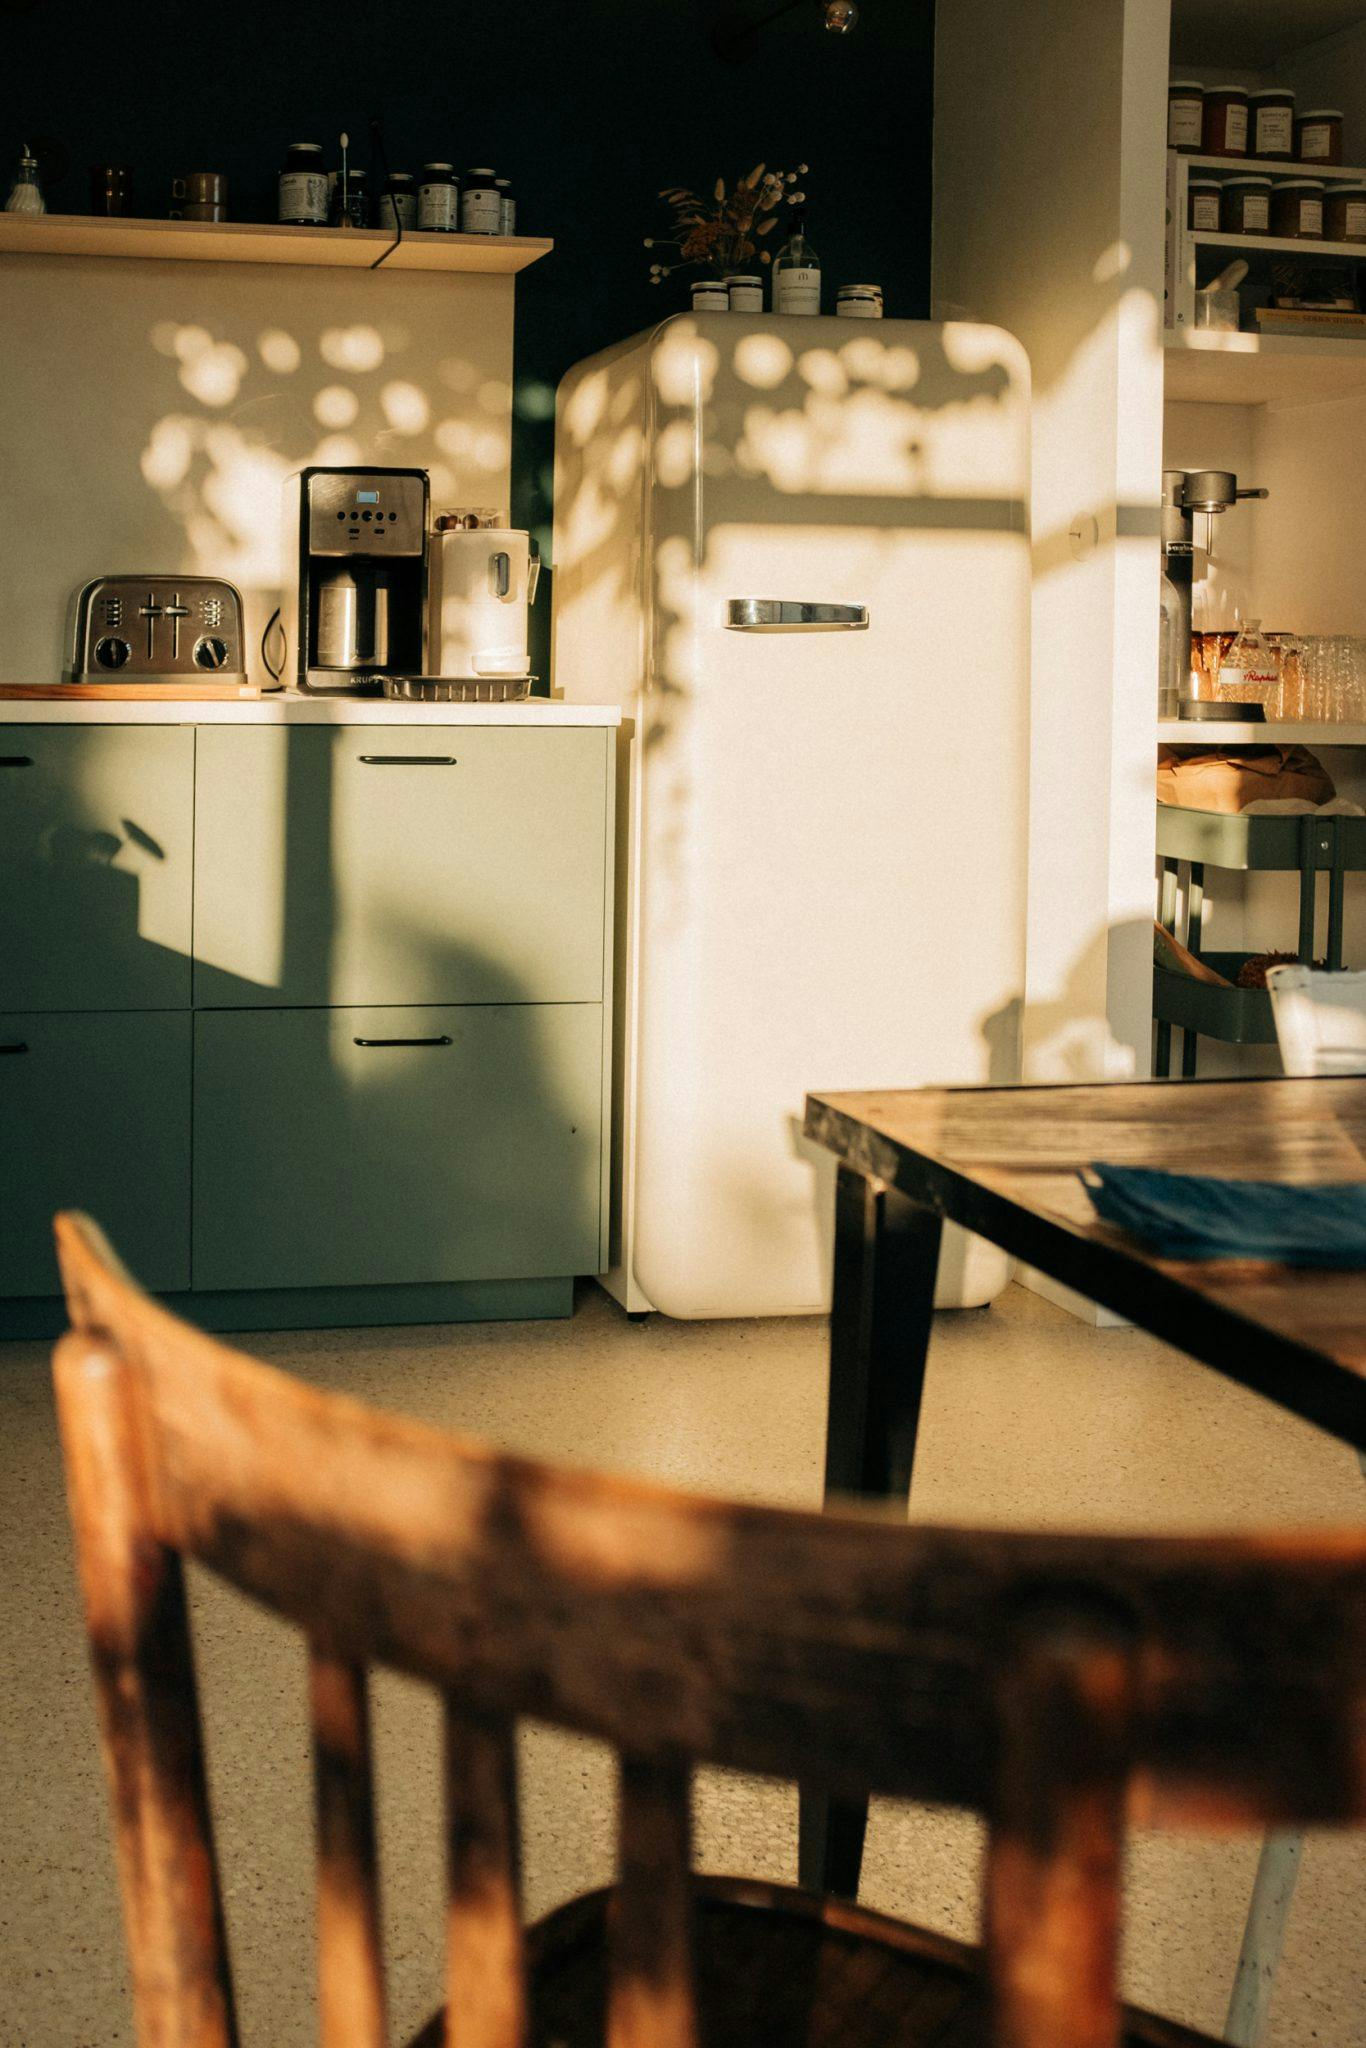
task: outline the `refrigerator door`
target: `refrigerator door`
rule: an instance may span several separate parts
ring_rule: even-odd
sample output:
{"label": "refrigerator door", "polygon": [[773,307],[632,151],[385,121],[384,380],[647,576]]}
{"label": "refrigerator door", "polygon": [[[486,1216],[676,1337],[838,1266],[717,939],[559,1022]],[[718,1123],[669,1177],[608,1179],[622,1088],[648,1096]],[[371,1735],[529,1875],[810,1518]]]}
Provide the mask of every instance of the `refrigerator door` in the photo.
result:
{"label": "refrigerator door", "polygon": [[[1028,380],[1019,344],[994,328],[713,315],[680,317],[655,332],[634,372],[647,400],[641,461],[643,687],[637,707],[633,1089],[623,1233],[633,1281],[657,1308],[681,1317],[819,1312],[829,1301],[833,1163],[800,1135],[806,1091],[1014,1079],[1023,984],[1029,560],[1026,524]],[[985,1300],[1004,1280],[1000,1257],[961,1238],[946,1258],[941,1299]]]}

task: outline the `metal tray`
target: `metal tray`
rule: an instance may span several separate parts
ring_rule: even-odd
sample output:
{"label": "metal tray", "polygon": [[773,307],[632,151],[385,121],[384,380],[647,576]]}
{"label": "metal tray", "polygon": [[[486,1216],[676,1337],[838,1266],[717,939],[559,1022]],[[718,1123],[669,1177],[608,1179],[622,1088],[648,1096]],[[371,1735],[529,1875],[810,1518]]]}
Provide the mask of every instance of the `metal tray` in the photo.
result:
{"label": "metal tray", "polygon": [[[1158,1020],[1204,1036],[1235,1044],[1258,1045],[1277,1042],[1270,994],[1264,989],[1222,988],[1184,972],[1158,965],[1154,969],[1154,1016]],[[1233,981],[1250,954],[1213,952],[1201,955],[1203,962]],[[1278,818],[1261,822],[1279,823]]]}
{"label": "metal tray", "polygon": [[457,678],[423,677],[385,677],[384,696],[388,699],[413,702],[449,703],[456,702],[496,704],[523,700],[530,696],[532,687],[538,679],[533,676],[506,678],[479,677]]}
{"label": "metal tray", "polygon": [[1210,812],[1160,803],[1157,807],[1157,850],[1159,857],[1187,860],[1234,870],[1298,870],[1302,867],[1308,837],[1308,865],[1318,869],[1331,869],[1339,859],[1344,870],[1366,869],[1366,818],[1343,815],[1292,814],[1277,815]]}

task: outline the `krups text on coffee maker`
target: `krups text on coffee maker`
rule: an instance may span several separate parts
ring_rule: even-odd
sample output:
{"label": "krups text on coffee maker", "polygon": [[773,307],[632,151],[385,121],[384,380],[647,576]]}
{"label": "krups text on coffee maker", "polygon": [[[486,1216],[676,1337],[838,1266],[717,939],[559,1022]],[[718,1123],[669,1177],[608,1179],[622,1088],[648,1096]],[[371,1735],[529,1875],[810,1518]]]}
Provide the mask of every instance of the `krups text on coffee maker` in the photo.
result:
{"label": "krups text on coffee maker", "polygon": [[428,609],[428,476],[421,469],[308,467],[288,478],[285,486],[282,620],[291,682],[309,693],[382,693],[388,678],[422,676],[426,665]]}

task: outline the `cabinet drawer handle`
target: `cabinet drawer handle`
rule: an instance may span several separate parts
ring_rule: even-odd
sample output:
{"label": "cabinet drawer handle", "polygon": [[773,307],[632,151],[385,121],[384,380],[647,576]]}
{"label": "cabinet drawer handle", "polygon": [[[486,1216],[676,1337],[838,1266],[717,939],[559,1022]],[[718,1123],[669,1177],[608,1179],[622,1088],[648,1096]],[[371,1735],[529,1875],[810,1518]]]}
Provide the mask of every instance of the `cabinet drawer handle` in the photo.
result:
{"label": "cabinet drawer handle", "polygon": [[416,755],[363,754],[359,758],[362,763],[377,765],[403,765],[434,766],[457,765],[457,757],[447,757]]}
{"label": "cabinet drawer handle", "polygon": [[375,1038],[355,1037],[352,1042],[358,1047],[368,1048],[381,1047],[432,1047],[449,1046],[454,1042],[448,1034],[439,1036],[408,1038]]}
{"label": "cabinet drawer handle", "polygon": [[0,1056],[26,1054],[29,1049],[27,1042],[19,1041],[12,1042],[0,1042]]}
{"label": "cabinet drawer handle", "polygon": [[34,757],[19,755],[2,755],[0,759],[0,767],[7,768],[20,768],[34,765]]}

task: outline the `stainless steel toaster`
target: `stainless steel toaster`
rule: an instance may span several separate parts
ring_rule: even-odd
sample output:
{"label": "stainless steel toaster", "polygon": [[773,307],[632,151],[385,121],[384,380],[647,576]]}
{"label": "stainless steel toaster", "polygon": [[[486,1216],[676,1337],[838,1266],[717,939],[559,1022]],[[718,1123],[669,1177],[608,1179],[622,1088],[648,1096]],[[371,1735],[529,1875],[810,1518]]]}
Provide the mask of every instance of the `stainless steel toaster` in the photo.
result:
{"label": "stainless steel toaster", "polygon": [[97,578],[85,584],[73,597],[69,664],[63,671],[63,681],[79,684],[110,682],[171,685],[192,680],[242,685],[247,683],[242,600],[237,588],[223,579],[155,574]]}

